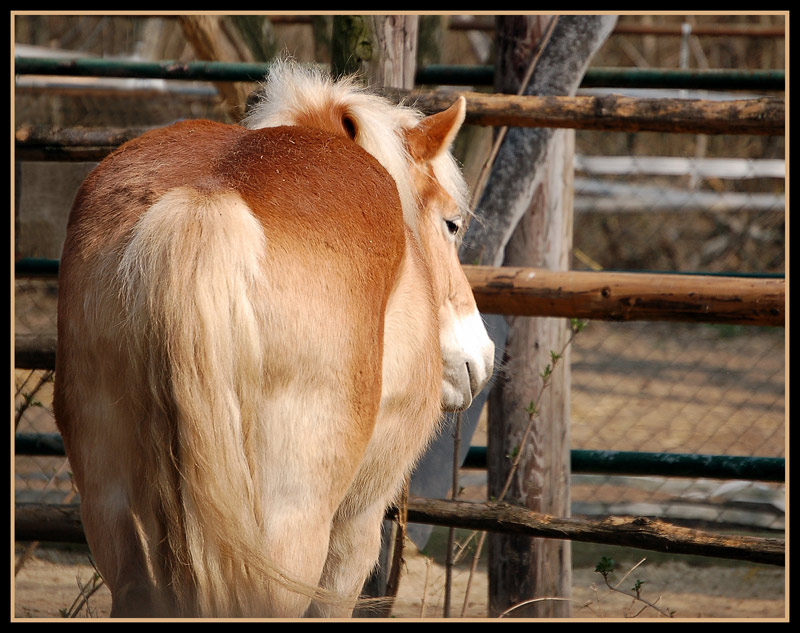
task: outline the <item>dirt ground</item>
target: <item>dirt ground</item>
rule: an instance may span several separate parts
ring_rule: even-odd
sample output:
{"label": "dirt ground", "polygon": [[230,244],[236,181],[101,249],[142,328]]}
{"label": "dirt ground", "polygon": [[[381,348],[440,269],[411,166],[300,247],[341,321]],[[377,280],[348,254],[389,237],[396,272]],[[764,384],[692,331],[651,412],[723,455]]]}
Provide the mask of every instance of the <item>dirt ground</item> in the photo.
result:
{"label": "dirt ground", "polygon": [[[642,597],[673,613],[675,618],[785,619],[788,615],[785,598],[784,569],[743,564],[697,566],[678,561],[652,564],[645,562],[620,584],[620,589],[629,591],[638,578],[644,581]],[[14,619],[61,618],[60,610],[69,610],[94,574],[86,552],[41,548],[27,561],[16,578],[13,596]],[[443,613],[445,568],[440,563],[424,555],[411,544],[404,552],[406,568],[391,618],[432,619],[441,618]],[[609,590],[592,567],[580,566],[573,571],[572,619],[665,618],[650,607],[639,613],[645,604]],[[488,583],[486,571],[480,568],[471,585],[470,595],[464,617],[470,619],[486,618]],[[89,613],[83,608],[77,617],[106,618],[110,612],[110,592],[103,586],[89,598]],[[460,616],[469,574],[466,568],[460,566],[454,573],[451,614]],[[629,567],[622,566],[610,578],[612,586],[622,580]]]}

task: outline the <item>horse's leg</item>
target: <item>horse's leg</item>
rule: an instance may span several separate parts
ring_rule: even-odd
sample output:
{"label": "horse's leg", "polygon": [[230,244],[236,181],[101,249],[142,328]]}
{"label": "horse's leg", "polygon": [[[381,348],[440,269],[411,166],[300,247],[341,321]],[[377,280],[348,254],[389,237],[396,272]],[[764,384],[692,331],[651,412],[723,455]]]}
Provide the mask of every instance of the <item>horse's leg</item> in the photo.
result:
{"label": "horse's leg", "polygon": [[177,615],[172,607],[165,603],[166,595],[160,595],[153,583],[145,565],[143,552],[135,543],[133,526],[129,523],[123,526],[117,526],[117,534],[124,534],[124,543],[116,543],[118,549],[115,553],[116,561],[115,567],[116,571],[112,586],[112,599],[111,618],[173,617]]}
{"label": "horse's leg", "polygon": [[[384,352],[384,366],[391,369],[383,374],[383,400],[369,444],[356,476],[338,510],[332,527],[330,548],[321,582],[325,589],[347,597],[344,605],[329,605],[316,600],[309,613],[319,617],[346,617],[350,615],[365,581],[375,564],[380,552],[381,532],[385,510],[396,499],[406,475],[434,432],[440,413],[440,375],[435,372],[438,360],[438,338],[428,339],[425,334],[436,331],[432,324],[424,324],[425,314],[419,314],[411,328],[403,319],[402,311],[393,311],[387,307],[387,331],[392,333],[391,340],[402,341],[402,345],[386,346]],[[413,367],[413,381],[406,373],[398,372],[397,368]],[[420,363],[427,350],[432,350],[429,363]],[[428,385],[428,389],[413,389],[416,384]]]}
{"label": "horse's leg", "polygon": [[288,500],[279,507],[275,507],[263,532],[264,554],[274,565],[280,576],[267,585],[264,600],[264,611],[270,617],[298,618],[304,615],[314,595],[324,564],[328,545],[329,523],[320,520],[319,513],[312,507],[302,507]]}
{"label": "horse's leg", "polygon": [[350,617],[364,583],[374,567],[380,551],[381,541],[381,532],[385,507],[384,503],[376,503],[360,511],[356,515],[343,517],[340,513],[334,520],[325,567],[319,585],[328,592],[341,597],[341,601],[329,602],[317,600],[312,603],[308,613],[309,617],[339,618]]}
{"label": "horse's leg", "polygon": [[[86,488],[82,491],[81,512],[84,529],[97,568],[111,591],[112,601],[111,617],[168,617],[179,615],[170,592],[158,589],[153,575],[157,561],[148,562],[148,548],[145,539],[157,542],[161,531],[153,516],[148,518],[139,513],[138,526],[131,505],[131,492],[124,477],[115,478],[113,470],[105,468],[92,477]],[[149,523],[149,527],[143,527],[142,521]]]}
{"label": "horse's leg", "polygon": [[[112,594],[112,617],[163,617],[174,615],[174,607],[167,596],[157,590],[148,558],[145,531],[141,529],[143,522],[152,525],[155,518],[133,510],[134,494],[142,494],[140,463],[142,454],[136,449],[135,428],[137,421],[133,405],[115,407],[122,397],[118,390],[110,385],[106,377],[113,374],[120,384],[131,385],[133,379],[112,362],[112,354],[106,353],[103,357],[108,367],[97,361],[92,372],[78,360],[68,365],[65,354],[61,362],[54,403],[57,411],[59,426],[65,441],[73,477],[81,496],[81,516],[84,532],[92,554],[93,562]],[[91,337],[85,337],[86,347],[90,345]]]}
{"label": "horse's leg", "polygon": [[337,510],[358,467],[365,442],[355,435],[356,421],[338,417],[330,412],[348,411],[349,393],[331,387],[326,377],[317,374],[307,380],[298,381],[260,400],[256,408],[263,423],[252,430],[251,438],[255,479],[260,482],[256,505],[260,524],[259,547],[264,558],[280,571],[281,578],[268,584],[265,611],[273,617],[300,617],[304,615],[319,586],[330,550],[339,546],[329,541]]}
{"label": "horse's leg", "polygon": [[129,505],[129,497],[122,482],[105,473],[104,477],[96,477],[82,496],[81,511],[84,530],[92,552],[94,563],[111,591],[112,601],[111,617],[169,617],[177,614],[168,594],[158,591],[148,565],[141,530],[137,530]]}

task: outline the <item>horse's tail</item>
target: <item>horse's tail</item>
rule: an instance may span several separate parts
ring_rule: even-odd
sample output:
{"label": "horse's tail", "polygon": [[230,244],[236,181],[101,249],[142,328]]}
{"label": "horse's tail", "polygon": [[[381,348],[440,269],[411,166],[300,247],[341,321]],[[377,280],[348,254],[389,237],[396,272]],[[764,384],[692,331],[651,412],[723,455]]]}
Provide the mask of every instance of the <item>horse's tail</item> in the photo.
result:
{"label": "horse's tail", "polygon": [[[259,307],[263,290],[265,239],[262,227],[241,199],[234,193],[211,193],[182,188],[170,191],[143,214],[123,252],[119,268],[126,305],[127,331],[132,333],[131,356],[145,382],[147,408],[140,435],[147,477],[147,511],[160,516],[164,543],[150,543],[155,550],[151,558],[158,585],[169,591],[180,613],[208,616],[238,616],[264,613],[267,587],[274,582],[292,585],[260,552],[260,498],[255,455],[258,450],[257,394],[263,391],[264,328],[260,326]],[[313,596],[315,587],[294,586],[297,591]]]}

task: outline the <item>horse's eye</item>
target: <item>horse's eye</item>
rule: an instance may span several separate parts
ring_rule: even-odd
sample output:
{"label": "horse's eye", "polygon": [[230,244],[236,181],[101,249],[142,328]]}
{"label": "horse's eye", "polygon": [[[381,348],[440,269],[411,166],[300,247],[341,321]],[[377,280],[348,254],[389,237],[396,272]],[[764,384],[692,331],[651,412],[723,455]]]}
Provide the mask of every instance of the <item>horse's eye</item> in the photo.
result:
{"label": "horse's eye", "polygon": [[446,227],[451,235],[456,236],[460,228],[461,222],[460,224],[460,219],[454,219],[450,220],[445,220]]}

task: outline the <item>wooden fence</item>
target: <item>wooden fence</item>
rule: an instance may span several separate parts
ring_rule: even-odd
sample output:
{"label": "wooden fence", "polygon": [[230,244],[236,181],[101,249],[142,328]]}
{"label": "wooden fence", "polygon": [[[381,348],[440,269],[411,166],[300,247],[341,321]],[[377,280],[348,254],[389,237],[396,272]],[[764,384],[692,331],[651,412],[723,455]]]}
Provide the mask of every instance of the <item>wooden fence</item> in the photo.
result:
{"label": "wooden fence", "polygon": [[[785,280],[728,278],[709,276],[587,272],[559,272],[522,268],[464,266],[482,312],[534,316],[567,317],[610,320],[661,320],[781,326],[785,324]],[[612,517],[599,521],[558,518],[503,504],[471,504],[463,502],[410,498],[407,509],[408,521],[606,544],[622,544],[643,549],[710,556],[784,566],[786,545],[782,539],[726,536],[672,526],[661,521],[646,519],[616,519]],[[15,509],[15,537],[20,540],[39,540],[85,542],[77,505],[18,504]],[[55,363],[56,343],[55,336],[16,336],[15,345],[15,367],[34,369],[52,369]],[[48,273],[53,274],[55,266],[52,262]]]}
{"label": "wooden fence", "polygon": [[[674,275],[595,272],[558,272],[526,268],[465,267],[481,311],[517,315],[570,317],[612,320],[664,320],[785,326],[785,281],[781,279],[753,279]],[[780,135],[785,133],[785,101],[776,98],[722,102],[614,97],[518,97],[467,92],[468,122],[472,124],[549,127],[626,131],[662,131],[685,133]],[[543,537],[630,545],[646,549],[699,554],[783,565],[785,560],[784,540],[745,537],[724,537],[676,527],[645,519],[609,519],[591,522],[545,516],[512,506],[410,499],[407,520],[526,534]],[[126,140],[144,130],[19,129],[14,137],[18,160],[98,160]],[[15,537],[21,539],[82,541],[83,537],[76,505],[47,507],[18,505],[15,512]],[[55,340],[42,337],[18,337],[15,342],[16,367],[52,368],[55,354]],[[419,108],[432,113],[451,104],[453,92],[427,91],[394,95],[398,98],[412,98]]]}

